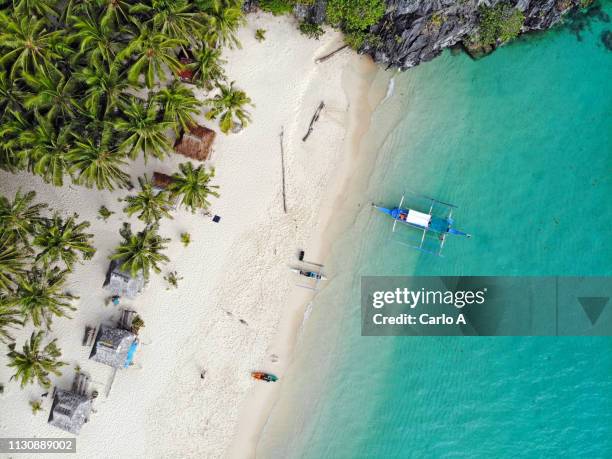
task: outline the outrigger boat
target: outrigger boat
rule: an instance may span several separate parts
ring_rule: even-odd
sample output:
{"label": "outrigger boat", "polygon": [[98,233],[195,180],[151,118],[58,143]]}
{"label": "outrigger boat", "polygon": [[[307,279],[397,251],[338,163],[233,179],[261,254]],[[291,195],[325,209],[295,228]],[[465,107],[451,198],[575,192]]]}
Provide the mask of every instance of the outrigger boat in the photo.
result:
{"label": "outrigger boat", "polygon": [[[394,221],[392,231],[395,232],[397,223],[399,223],[423,231],[418,245],[409,245],[409,246],[425,252],[434,254],[440,257],[448,234],[470,238],[470,234],[453,228],[454,222],[452,215],[453,211],[457,206],[447,203],[422,195],[413,194],[427,201],[429,208],[427,213],[412,208],[404,207],[405,193],[403,193],[399,205],[393,208],[388,208],[372,204],[374,208],[385,214],[389,215]],[[437,236],[438,243],[436,248],[432,250],[424,248],[428,233]],[[435,206],[442,207],[442,215],[433,215]]]}
{"label": "outrigger boat", "polygon": [[255,379],[260,380],[267,382],[276,382],[278,379],[278,377],[272,374],[263,372],[251,372],[251,376]]}
{"label": "outrigger boat", "polygon": [[298,283],[297,286],[315,291],[318,290],[319,284],[322,281],[326,281],[327,277],[322,273],[323,265],[321,264],[312,262],[304,261],[302,259],[301,263],[306,266],[300,267],[289,267],[290,271],[296,274],[309,280],[304,284]]}
{"label": "outrigger boat", "polygon": [[312,279],[317,280],[327,280],[326,276],[319,272],[307,270],[305,270],[297,268],[290,268],[291,271],[301,276]]}

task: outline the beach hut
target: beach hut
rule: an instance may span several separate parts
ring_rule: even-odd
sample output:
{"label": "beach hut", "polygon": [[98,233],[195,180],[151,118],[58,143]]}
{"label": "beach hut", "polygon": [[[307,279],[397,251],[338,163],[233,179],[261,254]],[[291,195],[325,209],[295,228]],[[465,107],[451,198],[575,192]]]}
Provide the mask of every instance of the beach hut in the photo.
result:
{"label": "beach hut", "polygon": [[73,434],[79,434],[80,430],[84,423],[88,422],[91,411],[92,403],[92,399],[87,395],[69,391],[58,389],[55,394],[48,421],[49,424]]}
{"label": "beach hut", "polygon": [[153,187],[158,191],[163,191],[167,189],[169,185],[173,182],[172,176],[163,173],[157,172],[153,172]]}
{"label": "beach hut", "polygon": [[120,269],[121,265],[117,260],[112,260],[109,265],[103,287],[110,291],[113,295],[124,296],[130,298],[135,298],[143,289],[145,285],[145,281],[143,273],[139,272],[136,276],[132,276],[129,271],[124,271]]}
{"label": "beach hut", "polygon": [[90,355],[90,359],[117,369],[127,368],[132,362],[136,348],[138,343],[136,335],[129,330],[101,325]]}
{"label": "beach hut", "polygon": [[203,161],[210,159],[212,151],[212,145],[214,141],[216,133],[212,130],[200,125],[192,124],[187,131],[184,130],[181,136],[176,141],[174,145],[175,151],[185,156],[196,160]]}

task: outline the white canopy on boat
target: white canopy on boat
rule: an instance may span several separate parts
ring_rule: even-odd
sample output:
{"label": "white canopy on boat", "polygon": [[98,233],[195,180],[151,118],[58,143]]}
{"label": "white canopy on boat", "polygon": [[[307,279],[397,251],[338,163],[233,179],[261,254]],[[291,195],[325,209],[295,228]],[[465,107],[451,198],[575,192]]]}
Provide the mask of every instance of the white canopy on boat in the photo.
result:
{"label": "white canopy on boat", "polygon": [[406,218],[406,222],[412,224],[422,227],[427,228],[429,225],[431,219],[431,215],[410,209],[409,208],[408,214]]}

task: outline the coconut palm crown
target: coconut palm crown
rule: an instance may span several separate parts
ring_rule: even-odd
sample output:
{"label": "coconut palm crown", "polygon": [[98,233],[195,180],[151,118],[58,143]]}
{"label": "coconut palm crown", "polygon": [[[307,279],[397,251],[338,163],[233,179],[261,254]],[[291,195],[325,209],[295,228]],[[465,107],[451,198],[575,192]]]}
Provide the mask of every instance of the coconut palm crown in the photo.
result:
{"label": "coconut palm crown", "polygon": [[211,205],[208,200],[209,196],[219,197],[219,193],[216,191],[219,187],[215,185],[211,185],[210,182],[215,176],[215,169],[206,170],[203,164],[195,168],[191,162],[179,164],[179,173],[172,174],[173,181],[169,186],[169,190],[173,197],[180,198],[180,203],[189,209],[192,213],[199,209],[206,209]]}
{"label": "coconut palm crown", "polygon": [[141,189],[141,191],[135,195],[131,195],[125,198],[126,206],[123,210],[130,216],[138,212],[138,218],[148,224],[152,224],[157,222],[163,217],[172,219],[172,217],[169,211],[171,207],[170,196],[168,192],[156,190],[153,185],[146,176],[138,178]]}
{"label": "coconut palm crown", "polygon": [[68,270],[71,270],[74,264],[79,260],[79,255],[84,260],[88,260],[92,258],[96,251],[92,244],[93,235],[84,231],[91,225],[88,221],[77,222],[76,218],[79,217],[76,214],[64,220],[56,213],[52,219],[47,220],[38,226],[36,230],[36,234],[33,240],[33,245],[41,250],[37,255],[36,260],[41,262],[47,266],[54,264],[61,261],[65,264]]}
{"label": "coconut palm crown", "polygon": [[42,343],[45,335],[43,331],[33,332],[29,340],[24,344],[21,352],[12,349],[7,355],[11,363],[7,365],[15,371],[11,378],[19,382],[22,388],[37,381],[42,387],[47,389],[51,387],[50,374],[61,375],[60,368],[67,363],[58,360],[61,355],[61,351],[58,346],[55,339],[48,343],[41,349]]}
{"label": "coconut palm crown", "polygon": [[143,231],[133,234],[128,224],[121,233],[124,239],[114,253],[110,258],[121,262],[121,269],[125,271],[129,271],[132,276],[136,276],[141,271],[146,279],[149,279],[151,269],[158,273],[161,271],[160,264],[168,262],[169,258],[160,251],[166,250],[166,245],[170,240],[159,235],[157,225],[147,226]]}

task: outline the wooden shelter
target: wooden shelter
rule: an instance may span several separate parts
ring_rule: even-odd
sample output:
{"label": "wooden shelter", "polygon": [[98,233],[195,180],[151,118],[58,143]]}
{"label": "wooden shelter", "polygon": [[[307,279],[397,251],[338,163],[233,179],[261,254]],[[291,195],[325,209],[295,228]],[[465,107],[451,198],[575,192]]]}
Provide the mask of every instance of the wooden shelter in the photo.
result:
{"label": "wooden shelter", "polygon": [[200,125],[195,124],[190,126],[188,130],[184,131],[181,136],[177,139],[174,145],[175,151],[187,157],[200,161],[204,161],[210,158],[212,150],[212,145],[216,135],[215,131],[212,130]]}
{"label": "wooden shelter", "polygon": [[166,190],[173,181],[172,176],[163,173],[157,172],[153,172],[153,186],[157,189],[162,190]]}

